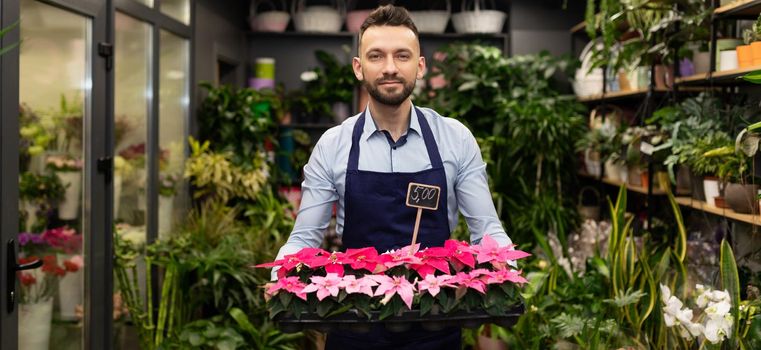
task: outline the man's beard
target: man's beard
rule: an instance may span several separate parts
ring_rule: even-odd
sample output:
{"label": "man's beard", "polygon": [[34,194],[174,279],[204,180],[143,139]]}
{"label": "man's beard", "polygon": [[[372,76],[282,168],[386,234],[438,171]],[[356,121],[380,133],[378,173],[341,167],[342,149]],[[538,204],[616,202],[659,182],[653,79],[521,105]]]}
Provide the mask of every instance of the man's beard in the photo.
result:
{"label": "man's beard", "polygon": [[[415,80],[408,83],[403,77],[397,77],[393,78],[384,78],[376,80],[374,85],[366,80],[362,82],[370,95],[377,101],[382,104],[390,106],[400,106],[411,94],[415,86]],[[401,83],[402,87],[401,91],[394,93],[386,93],[380,90],[380,84],[389,81],[397,81]]]}

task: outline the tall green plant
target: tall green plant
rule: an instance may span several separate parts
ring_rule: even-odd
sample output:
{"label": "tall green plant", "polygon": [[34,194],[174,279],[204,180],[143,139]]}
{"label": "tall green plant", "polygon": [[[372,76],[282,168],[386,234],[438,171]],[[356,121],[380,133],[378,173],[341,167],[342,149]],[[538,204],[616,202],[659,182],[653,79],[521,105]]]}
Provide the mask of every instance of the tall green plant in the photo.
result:
{"label": "tall green plant", "polygon": [[247,170],[258,169],[255,160],[260,159],[259,153],[263,151],[267,141],[276,143],[277,139],[274,135],[278,121],[283,117],[282,98],[274,91],[266,89],[258,91],[250,88],[237,88],[230,86],[213,87],[208,81],[199,85],[208,91],[208,95],[203,101],[201,105],[198,118],[199,124],[199,138],[203,141],[210,141],[213,147],[213,151],[223,153],[227,152],[231,155],[233,164]]}

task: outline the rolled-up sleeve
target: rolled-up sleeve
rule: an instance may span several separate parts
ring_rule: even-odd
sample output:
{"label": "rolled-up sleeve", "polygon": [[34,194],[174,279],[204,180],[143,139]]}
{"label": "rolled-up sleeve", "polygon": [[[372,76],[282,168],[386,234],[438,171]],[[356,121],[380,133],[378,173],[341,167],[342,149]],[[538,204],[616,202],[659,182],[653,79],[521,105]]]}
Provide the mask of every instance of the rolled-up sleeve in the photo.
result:
{"label": "rolled-up sleeve", "polygon": [[458,173],[455,183],[455,187],[458,205],[460,212],[466,220],[468,225],[472,244],[477,244],[485,234],[490,234],[502,247],[513,243],[505,231],[497,215],[488,183],[485,163],[482,158],[479,146],[472,134],[464,125],[461,137],[461,148]]}
{"label": "rolled-up sleeve", "polygon": [[[302,199],[294,227],[287,241],[280,249],[277,255],[278,260],[286,255],[293,254],[306,247],[320,247],[331,219],[333,204],[339,199],[333,179],[333,171],[331,167],[333,154],[326,149],[330,144],[330,135],[326,133],[316,145],[304,170],[304,180],[302,184]],[[276,279],[276,269],[272,270],[272,280]]]}

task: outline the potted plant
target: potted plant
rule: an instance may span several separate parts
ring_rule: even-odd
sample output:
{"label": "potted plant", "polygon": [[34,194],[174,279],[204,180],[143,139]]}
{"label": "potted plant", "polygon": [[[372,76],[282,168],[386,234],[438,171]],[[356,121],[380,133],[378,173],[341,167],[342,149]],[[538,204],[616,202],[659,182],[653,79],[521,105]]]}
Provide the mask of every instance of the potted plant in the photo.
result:
{"label": "potted plant", "polygon": [[39,175],[29,172],[25,172],[21,174],[19,182],[19,198],[21,201],[21,208],[20,212],[24,218],[23,223],[20,228],[22,232],[38,232],[43,230],[47,225],[47,219],[46,214],[53,205],[64,198],[65,188],[57,176],[43,174]]}
{"label": "potted plant", "polygon": [[[723,179],[719,178],[719,173],[720,169],[726,160],[726,156],[733,154],[734,152],[731,141],[726,133],[718,131],[695,140],[683,150],[687,159],[687,163],[690,168],[698,176],[703,176],[703,188],[707,204],[713,206],[724,207],[723,193],[725,182],[729,173],[725,167],[722,171]],[[720,198],[717,203],[716,197]]]}
{"label": "potted plant", "polygon": [[173,209],[174,197],[177,192],[177,187],[181,177],[177,174],[159,173],[159,236],[163,238],[166,235],[170,233],[174,217],[173,215]]}
{"label": "potted plant", "polygon": [[[333,122],[339,123],[351,115],[351,105],[355,89],[361,84],[355,79],[350,58],[348,63],[342,63],[333,55],[322,50],[316,50],[315,55],[322,67],[317,67],[310,71],[306,71],[301,74],[301,80],[305,83],[304,90],[293,92],[288,99],[297,120],[310,120],[317,122],[321,116],[331,116]],[[348,46],[343,47],[348,59],[350,50]]]}
{"label": "potted plant", "polygon": [[27,233],[20,233],[18,237],[20,250],[19,264],[29,263],[40,259],[44,262],[41,268],[19,272],[20,287],[19,300],[19,348],[34,350],[43,350],[49,348],[49,343],[53,305],[53,299],[58,285],[58,281],[70,271],[76,271],[82,266],[76,261],[60,262],[55,254],[56,246],[61,242],[47,231],[41,234]]}
{"label": "potted plant", "polygon": [[59,203],[58,214],[59,218],[63,220],[75,220],[79,215],[79,207],[81,196],[82,176],[81,172],[83,164],[82,160],[67,154],[61,155],[49,155],[46,159],[46,164],[48,169],[52,170],[66,189],[64,199]]}

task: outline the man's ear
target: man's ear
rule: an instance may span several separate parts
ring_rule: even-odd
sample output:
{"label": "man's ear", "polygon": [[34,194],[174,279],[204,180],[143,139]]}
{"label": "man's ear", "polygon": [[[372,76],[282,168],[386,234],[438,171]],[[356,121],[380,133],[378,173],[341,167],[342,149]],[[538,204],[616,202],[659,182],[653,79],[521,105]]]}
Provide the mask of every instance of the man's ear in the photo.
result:
{"label": "man's ear", "polygon": [[425,57],[421,55],[419,58],[417,75],[416,78],[418,79],[422,79],[426,72],[426,64]]}
{"label": "man's ear", "polygon": [[359,57],[353,57],[352,61],[352,65],[355,76],[359,81],[363,81],[363,76],[362,72],[361,61]]}

